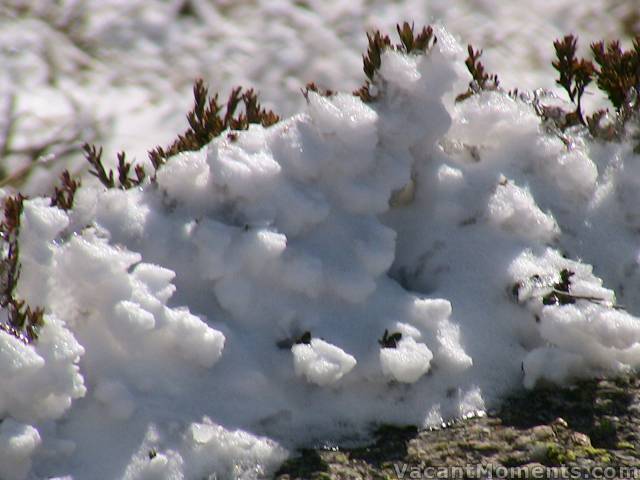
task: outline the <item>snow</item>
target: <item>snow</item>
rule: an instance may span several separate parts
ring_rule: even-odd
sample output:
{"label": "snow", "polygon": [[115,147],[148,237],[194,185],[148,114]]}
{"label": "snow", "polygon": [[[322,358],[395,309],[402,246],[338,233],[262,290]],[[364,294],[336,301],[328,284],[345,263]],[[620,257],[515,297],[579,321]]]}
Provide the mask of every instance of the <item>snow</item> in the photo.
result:
{"label": "snow", "polygon": [[310,344],[295,344],[291,349],[293,356],[294,369],[297,376],[303,376],[310,382],[322,386],[333,384],[340,380],[344,375],[348,373],[355,367],[357,362],[355,358],[336,346],[319,339],[312,339]]}
{"label": "snow", "polygon": [[[347,93],[359,73],[361,44],[346,49],[353,23],[346,14],[365,10],[342,2],[317,2],[309,12],[283,1],[262,2],[259,20],[243,5],[191,1],[196,18],[184,19],[195,35],[181,35],[184,24],[164,22],[178,15],[178,2],[139,2],[113,7],[112,2],[87,3],[88,28],[98,38],[109,38],[110,51],[91,43],[95,55],[139,72],[138,84],[132,86],[120,70],[93,67],[73,81],[63,97],[52,96],[41,116],[17,129],[22,136],[33,130],[47,136],[72,95],[94,99],[105,116],[95,123],[105,129],[114,114],[112,140],[146,128],[145,148],[178,130],[170,113],[179,106],[174,90],[184,88],[186,66],[217,59],[216,78],[263,79],[266,99],[281,100],[285,113],[299,112],[268,128],[254,125],[231,138],[224,134],[199,150],[171,157],[152,181],[130,190],[106,189],[87,179],[67,213],[36,197],[24,202],[19,241],[22,270],[17,294],[31,305],[45,308],[45,324],[37,341],[27,344],[0,329],[0,478],[23,480],[34,478],[176,479],[268,477],[299,446],[366,436],[372,426],[383,423],[438,425],[447,418],[467,416],[495,405],[514,389],[626,371],[640,367],[640,278],[636,202],[640,177],[630,142],[606,144],[591,142],[580,129],[565,131],[562,138],[542,127],[530,101],[515,100],[502,92],[484,92],[458,104],[453,101],[469,81],[463,66],[465,51],[443,25],[435,27],[438,43],[427,56],[384,52],[372,104],[348,93],[299,95],[295,79],[308,72],[320,84],[342,77]],[[370,17],[382,10],[381,22],[395,23],[402,12],[441,13],[457,29],[495,14],[515,19],[499,30],[481,23],[465,32],[483,38],[500,33],[500,49],[508,49],[532,13],[499,3],[484,2],[471,18],[460,14],[461,4],[417,10],[418,1],[372,3]],[[31,18],[3,22],[31,32],[11,65],[17,78],[28,78],[35,87],[46,82],[46,69],[32,47],[63,34],[52,28],[36,32],[45,14],[64,24],[65,2],[51,11],[36,2]],[[538,20],[523,30],[537,39],[571,30],[567,18],[590,20],[591,7],[581,5],[570,17],[561,6],[548,8],[548,17],[563,20],[554,27]],[[94,63],[65,35],[52,60]],[[180,55],[197,34],[221,41],[224,46]],[[246,38],[238,33],[243,18],[261,34],[267,56],[256,55],[256,31]],[[104,78],[118,84],[130,104],[114,100],[114,89],[97,98]],[[52,91],[34,88],[37,105]],[[119,147],[142,146],[141,139],[130,139]],[[298,38],[296,28],[317,33]],[[523,69],[516,54],[511,69]],[[540,79],[535,70],[523,82]],[[282,17],[277,29],[264,27]],[[319,45],[310,56],[308,42]]]}
{"label": "snow", "polygon": [[393,380],[404,383],[414,383],[429,370],[433,354],[424,343],[418,343],[411,336],[407,336],[398,342],[396,348],[382,348],[380,351],[380,361],[383,374]]}
{"label": "snow", "polygon": [[33,426],[18,423],[11,419],[5,419],[0,426],[0,473],[4,479],[11,480],[18,480],[26,477],[31,469],[31,457],[40,445],[41,439],[37,430]]}

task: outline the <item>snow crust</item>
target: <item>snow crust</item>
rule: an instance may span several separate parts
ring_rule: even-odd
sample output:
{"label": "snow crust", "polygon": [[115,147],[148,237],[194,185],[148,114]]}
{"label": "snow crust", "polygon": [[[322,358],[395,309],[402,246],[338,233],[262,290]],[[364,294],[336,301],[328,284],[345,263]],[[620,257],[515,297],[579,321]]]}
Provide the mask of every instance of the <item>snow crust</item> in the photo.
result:
{"label": "snow crust", "polygon": [[514,388],[545,382],[563,384],[579,378],[640,367],[640,270],[634,206],[627,202],[638,179],[630,143],[599,145],[588,143],[579,130],[567,132],[569,142],[545,131],[530,105],[498,92],[485,92],[456,105],[452,99],[466,80],[459,74],[464,52],[442,27],[437,47],[427,56],[382,55],[377,101],[367,104],[345,92],[326,98],[310,91],[305,111],[266,129],[255,125],[231,139],[224,134],[199,151],[171,157],[153,182],[128,191],[85,186],[77,193],[75,209],[65,213],[39,198],[25,201],[20,238],[22,269],[19,296],[47,311],[40,340],[28,346],[0,330],[0,477],[20,480],[46,477],[152,479],[261,478],[270,475],[296,446],[362,434],[377,423],[394,422],[433,425],[489,407]]}

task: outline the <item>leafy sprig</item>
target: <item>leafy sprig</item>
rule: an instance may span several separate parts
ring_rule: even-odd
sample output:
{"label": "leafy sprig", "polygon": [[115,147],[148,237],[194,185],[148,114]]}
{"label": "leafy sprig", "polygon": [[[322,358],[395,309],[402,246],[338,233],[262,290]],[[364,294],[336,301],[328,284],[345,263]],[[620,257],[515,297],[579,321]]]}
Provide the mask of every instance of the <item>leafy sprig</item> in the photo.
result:
{"label": "leafy sprig", "polygon": [[[273,125],[281,119],[273,111],[263,108],[259,102],[257,94],[252,88],[243,92],[241,87],[233,88],[225,104],[225,110],[222,114],[223,104],[219,103],[218,93],[209,98],[209,92],[202,79],[198,79],[193,87],[194,107],[187,115],[189,128],[182,134],[167,148],[157,147],[149,152],[149,157],[156,171],[165,163],[168,158],[181,152],[198,150],[226,130],[247,130],[251,124],[257,124],[266,127]],[[243,108],[239,110],[241,104]]]}
{"label": "leafy sprig", "polygon": [[382,337],[382,338],[378,340],[379,345],[383,348],[397,348],[397,344],[402,338],[402,334],[399,332],[395,332],[390,334],[386,328]]}
{"label": "leafy sprig", "polygon": [[72,177],[68,170],[64,170],[60,177],[60,185],[54,187],[54,193],[51,199],[51,206],[54,206],[66,211],[71,210],[73,206],[76,191],[77,191],[81,184],[80,180],[72,178]]}
{"label": "leafy sprig", "polygon": [[[116,171],[117,177],[112,169],[107,170],[104,166],[102,158],[103,148],[97,148],[93,145],[85,144],[83,147],[85,154],[85,160],[94,168],[88,172],[96,177],[106,188],[118,188],[126,190],[141,185],[147,176],[143,165],[136,165],[126,160],[126,155],[123,151],[117,154],[118,163]],[[132,167],[136,177],[130,177]]]}
{"label": "leafy sprig", "polygon": [[19,249],[18,240],[20,229],[20,219],[23,209],[23,202],[25,198],[20,194],[5,198],[3,211],[4,216],[0,226],[0,235],[5,245],[4,251],[0,262],[0,307],[7,312],[7,322],[0,322],[0,329],[28,344],[36,340],[40,330],[44,324],[44,310],[40,307],[33,309],[22,300],[17,298],[16,291],[21,269],[19,258]]}
{"label": "leafy sprig", "polygon": [[633,49],[626,51],[622,50],[619,40],[606,44],[602,41],[591,44],[591,48],[595,61],[599,67],[596,72],[598,87],[606,93],[611,102],[618,111],[622,109],[631,92],[635,91],[636,96],[640,87],[640,35],[633,40]]}
{"label": "leafy sprig", "polygon": [[586,88],[592,81],[595,71],[593,63],[584,59],[577,59],[576,55],[577,47],[577,37],[571,35],[567,35],[561,40],[555,40],[554,45],[557,60],[552,61],[552,66],[559,72],[559,78],[555,81],[558,85],[562,86],[567,93],[571,101],[576,105],[576,110],[566,120],[567,127],[578,123],[586,125],[582,111],[582,98]]}
{"label": "leafy sprig", "polygon": [[496,90],[498,89],[500,83],[497,75],[487,73],[483,64],[479,60],[483,53],[483,50],[474,50],[473,46],[469,44],[467,49],[468,53],[465,63],[467,69],[472,76],[472,80],[469,84],[467,91],[457,96],[455,100],[458,102],[462,101],[481,91]]}
{"label": "leafy sprig", "polygon": [[393,44],[388,35],[384,35],[379,31],[367,34],[368,44],[367,52],[363,57],[363,68],[366,78],[365,83],[358,89],[353,92],[354,95],[359,97],[365,102],[372,102],[376,97],[372,93],[372,85],[376,83],[376,74],[379,70],[381,66],[381,57],[383,52],[388,49],[407,54],[422,54],[426,53],[437,43],[437,39],[431,26],[425,26],[421,31],[416,33],[414,25],[404,21],[403,25],[397,24],[396,29],[401,43]]}

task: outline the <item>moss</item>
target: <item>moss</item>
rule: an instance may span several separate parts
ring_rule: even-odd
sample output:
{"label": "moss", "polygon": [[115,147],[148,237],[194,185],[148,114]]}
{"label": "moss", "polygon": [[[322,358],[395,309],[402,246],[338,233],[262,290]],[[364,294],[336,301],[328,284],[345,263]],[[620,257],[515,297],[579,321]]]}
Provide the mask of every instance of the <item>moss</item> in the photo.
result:
{"label": "moss", "polygon": [[574,462],[577,458],[576,454],[571,450],[567,450],[565,453],[565,461],[568,462]]}
{"label": "moss", "polygon": [[[319,476],[329,471],[329,466],[326,461],[324,461],[316,451],[309,449],[303,449],[299,451],[300,455],[297,457],[288,459],[275,474],[277,476],[287,474],[292,478],[300,477],[301,478],[323,478]],[[324,478],[331,478],[330,476]]]}
{"label": "moss", "polygon": [[374,434],[377,437],[393,438],[398,437],[402,438],[410,436],[416,435],[418,431],[417,427],[411,425],[401,426],[389,424],[382,424],[375,429]]}
{"label": "moss", "polygon": [[[605,417],[596,422],[594,429],[591,436],[595,443],[602,442],[608,442],[615,437],[617,429],[616,424],[608,418]],[[609,410],[607,410],[600,412],[604,413]]]}
{"label": "moss", "polygon": [[596,461],[600,463],[611,463],[611,457],[608,451],[604,449],[589,446],[587,447],[581,447],[574,449],[578,457],[587,457]]}
{"label": "moss", "polygon": [[349,459],[348,455],[344,453],[340,452],[336,452],[331,460],[333,462],[345,464],[348,463]]}
{"label": "moss", "polygon": [[483,441],[472,441],[468,443],[472,449],[481,452],[496,452],[501,450],[501,446],[497,444]]}
{"label": "moss", "polygon": [[559,444],[555,443],[546,443],[546,454],[545,463],[552,465],[561,465],[565,463],[566,457],[565,451]]}
{"label": "moss", "polygon": [[635,446],[631,443],[626,441],[621,441],[616,444],[616,448],[622,450],[635,450]]}

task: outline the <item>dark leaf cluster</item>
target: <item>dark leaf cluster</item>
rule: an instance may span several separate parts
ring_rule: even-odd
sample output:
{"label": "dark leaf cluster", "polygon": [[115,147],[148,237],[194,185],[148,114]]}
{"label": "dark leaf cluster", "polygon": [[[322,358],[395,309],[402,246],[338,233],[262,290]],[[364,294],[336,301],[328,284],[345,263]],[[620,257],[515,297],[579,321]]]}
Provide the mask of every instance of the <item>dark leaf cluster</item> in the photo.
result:
{"label": "dark leaf cluster", "polygon": [[327,97],[334,96],[335,92],[329,89],[323,89],[313,82],[311,82],[306,85],[304,89],[302,89],[302,93],[306,100],[308,100],[308,95],[310,91],[314,92],[322,96]]}
{"label": "dark leaf cluster", "polygon": [[[279,122],[279,117],[275,113],[262,107],[254,90],[250,89],[243,91],[241,87],[233,89],[224,105],[220,103],[218,94],[211,97],[203,81],[200,79],[195,82],[193,90],[194,98],[194,107],[187,115],[189,128],[168,147],[164,148],[159,146],[148,153],[155,172],[172,156],[182,152],[198,150],[226,130],[238,131],[248,129],[250,124],[257,124],[267,127]],[[106,188],[129,189],[141,185],[147,177],[144,167],[127,161],[124,151],[118,154],[117,172],[105,168],[102,158],[103,150],[92,145],[85,144],[83,148],[86,160],[92,167],[90,171]],[[233,140],[237,137],[231,131],[229,138]]]}
{"label": "dark leaf cluster", "polygon": [[416,33],[414,25],[404,21],[403,25],[397,24],[396,29],[401,43],[396,44],[392,44],[391,40],[388,35],[383,35],[379,30],[367,35],[368,43],[367,53],[363,56],[363,70],[367,78],[363,86],[352,93],[359,97],[365,102],[369,102],[374,100],[374,96],[371,92],[371,86],[375,81],[375,75],[381,66],[381,55],[387,48],[407,54],[420,53],[426,53],[438,42],[431,26],[425,26],[420,32]]}
{"label": "dark leaf cluster", "polygon": [[299,335],[294,335],[288,338],[282,339],[276,342],[276,346],[280,349],[285,350],[289,350],[293,345],[300,344],[307,344],[307,345],[311,343],[312,336],[310,331],[306,331]]}
{"label": "dark leaf cluster", "polygon": [[219,103],[219,94],[209,97],[208,89],[204,84],[203,80],[199,79],[195,82],[193,90],[194,98],[194,107],[187,115],[189,128],[181,135],[167,148],[157,147],[149,152],[149,157],[156,171],[168,158],[181,152],[198,150],[226,130],[247,130],[251,124],[258,124],[267,127],[279,122],[279,116],[272,111],[264,109],[259,102],[256,92],[252,89],[244,91],[239,87],[232,90],[225,104]]}
{"label": "dark leaf cluster", "polygon": [[462,101],[481,91],[494,90],[498,90],[500,82],[496,74],[487,74],[484,66],[479,60],[483,52],[482,50],[474,50],[472,45],[468,45],[468,55],[465,61],[466,68],[472,76],[472,80],[469,84],[468,90],[456,97],[456,102]]}
{"label": "dark leaf cluster", "polygon": [[570,278],[575,274],[567,269],[560,270],[560,282],[555,283],[552,290],[549,293],[542,297],[543,305],[561,305],[572,304],[576,302],[576,298],[570,294]]}
{"label": "dark leaf cluster", "polygon": [[[637,117],[639,104],[637,100],[640,93],[640,37],[635,38],[632,49],[626,51],[621,48],[619,41],[614,41],[606,44],[602,41],[591,44],[591,50],[595,62],[576,58],[577,38],[571,34],[555,41],[556,60],[552,64],[560,76],[555,82],[562,86],[576,107],[575,111],[564,115],[554,122],[562,129],[579,124],[585,125],[593,137],[605,141],[611,141],[622,138],[626,130],[629,120]],[[606,94],[616,111],[615,121],[602,127],[601,123],[608,111],[599,110],[588,116],[583,116],[582,99],[586,88],[594,79],[598,88]],[[636,153],[640,153],[640,144],[635,149]]]}
{"label": "dark leaf cluster", "polygon": [[602,41],[591,44],[591,49],[598,68],[596,72],[598,87],[607,93],[609,99],[616,109],[620,110],[627,100],[630,91],[635,90],[637,95],[640,84],[640,35],[633,42],[633,49],[626,51],[622,50],[619,41],[610,42],[606,45]]}
{"label": "dark leaf cluster", "polygon": [[432,47],[432,42],[435,44],[437,40],[431,26],[423,27],[422,31],[416,35],[414,33],[414,25],[404,21],[403,26],[397,25],[396,28],[402,45],[396,45],[396,49],[408,54],[414,53],[425,53]]}
{"label": "dark leaf cluster", "polygon": [[401,339],[403,335],[399,332],[395,332],[390,334],[386,328],[382,337],[378,342],[382,348],[397,348],[397,344]]}
{"label": "dark leaf cluster", "polygon": [[[126,161],[126,155],[124,151],[117,154],[118,164],[117,168],[118,174],[118,181],[121,189],[129,189],[141,185],[144,181],[146,177],[146,173],[144,167],[139,164],[134,167],[132,163]],[[132,166],[136,177],[130,177]]]}
{"label": "dark leaf cluster", "polygon": [[[525,303],[532,298],[530,294],[521,299],[521,291],[525,284],[534,287],[534,291],[538,291],[547,292],[540,297],[544,306],[561,305],[559,306],[574,304],[579,300],[589,301],[596,304],[605,305],[615,309],[624,309],[624,307],[616,304],[612,304],[609,300],[599,297],[582,295],[576,294],[571,292],[571,278],[576,274],[566,268],[559,271],[560,281],[544,279],[538,274],[533,275],[523,282],[518,282],[513,285],[510,292],[517,303]],[[534,293],[533,298],[539,296]],[[540,320],[536,315],[536,321]]]}
{"label": "dark leaf cluster", "polygon": [[381,56],[384,50],[391,47],[391,41],[388,35],[382,35],[379,30],[371,34],[367,33],[368,47],[366,55],[363,55],[363,70],[369,81],[374,81],[374,76],[381,66]]}
{"label": "dark leaf cluster", "polygon": [[[134,167],[132,163],[127,161],[125,153],[121,152],[117,154],[118,163],[117,170],[117,179],[112,170],[107,171],[103,163],[102,156],[103,150],[101,146],[98,150],[94,145],[85,144],[83,147],[86,161],[94,168],[88,172],[97,178],[106,188],[112,188],[129,189],[141,185],[147,176],[143,165],[137,165]],[[130,177],[132,166],[136,177]]]}
{"label": "dark leaf cluster", "polygon": [[310,332],[306,330],[300,337],[295,340],[295,344],[310,344],[311,342],[312,337]]}
{"label": "dark leaf cluster", "polygon": [[0,307],[7,312],[7,323],[0,323],[0,329],[12,335],[26,343],[30,343],[38,338],[39,329],[44,325],[44,310],[40,308],[33,309],[17,298],[16,290],[20,274],[19,249],[18,240],[20,228],[20,217],[22,213],[24,197],[20,193],[14,197],[7,197],[4,201],[4,217],[0,225],[0,235],[5,247],[0,263]]}
{"label": "dark leaf cluster", "polygon": [[60,176],[60,185],[54,187],[54,192],[51,198],[51,205],[67,211],[72,209],[76,191],[80,186],[80,181],[71,177],[71,174],[65,169]]}
{"label": "dark leaf cluster", "polygon": [[576,106],[576,110],[568,120],[568,126],[580,123],[584,125],[585,123],[582,113],[581,101],[586,88],[592,80],[595,71],[592,62],[582,59],[576,58],[577,46],[577,38],[572,35],[567,35],[561,40],[555,40],[554,45],[557,60],[552,61],[552,66],[558,71],[559,77],[556,81],[558,85],[562,86],[567,93],[570,99]]}

